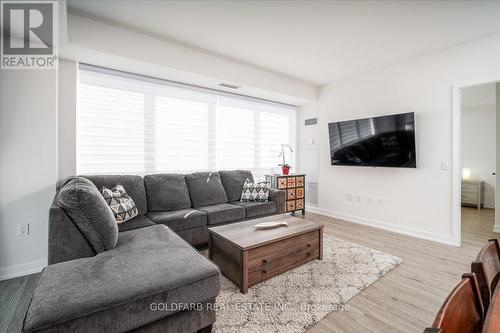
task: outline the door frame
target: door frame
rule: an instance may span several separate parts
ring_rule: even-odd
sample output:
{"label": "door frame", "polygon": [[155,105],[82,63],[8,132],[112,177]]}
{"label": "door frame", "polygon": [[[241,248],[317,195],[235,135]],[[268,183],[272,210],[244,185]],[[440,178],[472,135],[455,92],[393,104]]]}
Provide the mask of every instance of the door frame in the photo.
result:
{"label": "door frame", "polygon": [[461,189],[462,171],[461,148],[461,108],[461,89],[489,83],[500,83],[500,76],[496,76],[478,80],[474,80],[458,82],[452,85],[452,175],[451,173],[452,181],[452,241],[453,245],[460,247],[462,242],[461,235]]}

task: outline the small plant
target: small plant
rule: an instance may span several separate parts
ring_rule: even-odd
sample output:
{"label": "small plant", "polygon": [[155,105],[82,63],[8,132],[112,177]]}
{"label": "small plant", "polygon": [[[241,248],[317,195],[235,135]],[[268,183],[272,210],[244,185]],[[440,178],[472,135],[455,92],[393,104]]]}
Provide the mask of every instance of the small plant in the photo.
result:
{"label": "small plant", "polygon": [[282,158],[283,163],[278,165],[282,167],[282,171],[284,175],[288,175],[291,168],[291,166],[286,163],[285,158],[285,148],[289,148],[288,149],[292,154],[293,152],[293,151],[292,147],[288,144],[281,144],[281,151],[279,155],[279,157],[283,157]]}

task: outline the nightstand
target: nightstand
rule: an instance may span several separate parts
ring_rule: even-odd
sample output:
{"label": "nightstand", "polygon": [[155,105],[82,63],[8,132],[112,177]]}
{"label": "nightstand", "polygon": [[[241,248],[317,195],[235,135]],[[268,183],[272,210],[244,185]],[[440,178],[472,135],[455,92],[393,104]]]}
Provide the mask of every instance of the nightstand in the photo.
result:
{"label": "nightstand", "polygon": [[461,201],[462,205],[466,205],[475,206],[479,209],[481,209],[483,202],[483,182],[481,181],[466,180],[462,180],[461,187]]}

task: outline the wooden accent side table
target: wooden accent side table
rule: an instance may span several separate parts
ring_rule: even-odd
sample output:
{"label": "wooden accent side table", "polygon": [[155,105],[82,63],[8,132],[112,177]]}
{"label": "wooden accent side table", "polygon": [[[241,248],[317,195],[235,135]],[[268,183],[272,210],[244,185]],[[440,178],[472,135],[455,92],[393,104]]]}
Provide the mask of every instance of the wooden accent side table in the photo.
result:
{"label": "wooden accent side table", "polygon": [[272,189],[284,190],[286,191],[285,202],[286,212],[291,212],[293,213],[298,210],[301,210],[303,216],[305,213],[305,174],[297,174],[285,175],[276,174],[272,175],[265,175],[266,179],[270,184]]}

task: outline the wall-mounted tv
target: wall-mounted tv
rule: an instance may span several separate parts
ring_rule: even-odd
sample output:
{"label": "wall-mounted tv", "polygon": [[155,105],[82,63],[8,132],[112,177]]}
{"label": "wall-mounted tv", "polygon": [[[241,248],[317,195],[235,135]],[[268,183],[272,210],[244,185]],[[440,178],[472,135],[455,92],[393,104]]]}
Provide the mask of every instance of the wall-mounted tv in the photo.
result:
{"label": "wall-mounted tv", "polygon": [[386,167],[416,168],[415,121],[414,112],[408,113],[329,123],[329,133],[331,165],[357,166]]}

